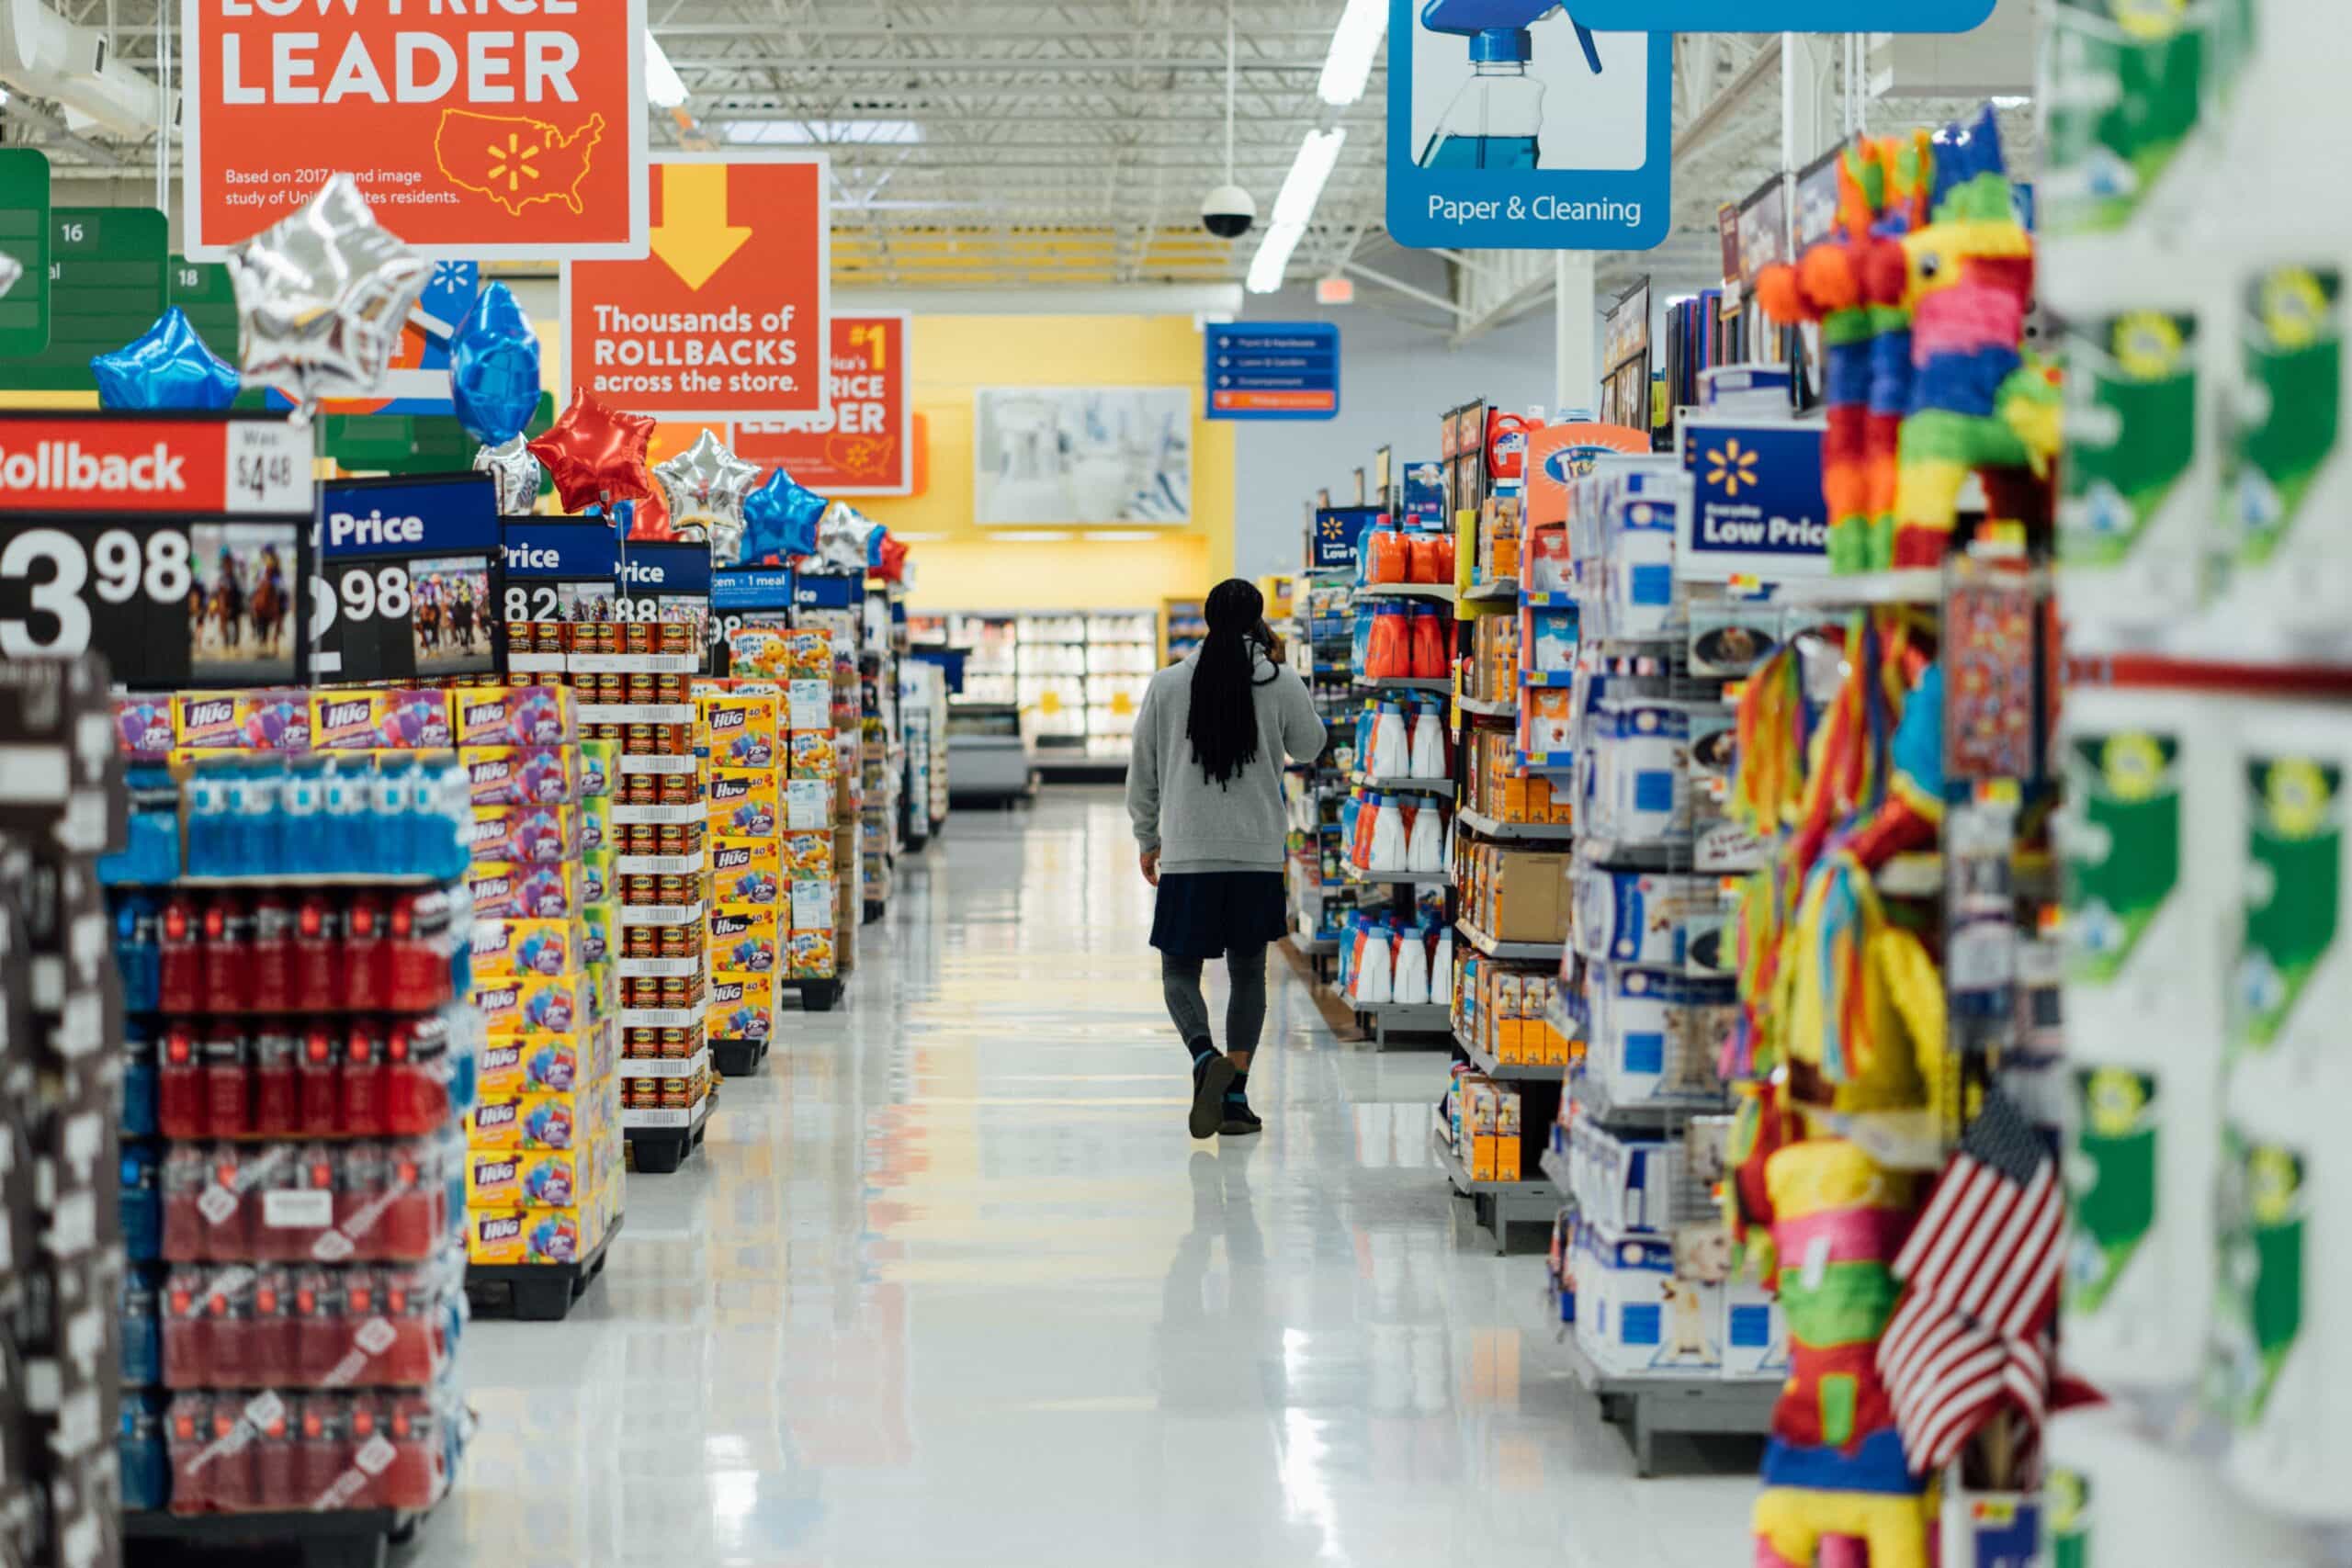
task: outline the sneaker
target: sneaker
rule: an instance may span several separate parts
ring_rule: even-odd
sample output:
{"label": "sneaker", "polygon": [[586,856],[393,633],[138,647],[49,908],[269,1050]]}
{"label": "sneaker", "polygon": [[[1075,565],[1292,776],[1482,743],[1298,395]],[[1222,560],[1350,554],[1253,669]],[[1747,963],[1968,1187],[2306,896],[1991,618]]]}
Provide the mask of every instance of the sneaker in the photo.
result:
{"label": "sneaker", "polygon": [[1188,1125],[1191,1135],[1197,1139],[1205,1139],[1218,1133],[1226,1117],[1225,1097],[1237,1073],[1232,1062],[1222,1054],[1215,1054],[1203,1061],[1193,1068],[1195,1087],[1190,1111]]}
{"label": "sneaker", "polygon": [[1225,1095],[1220,1132],[1226,1134],[1256,1134],[1262,1130],[1262,1122],[1249,1106],[1245,1093],[1234,1091]]}

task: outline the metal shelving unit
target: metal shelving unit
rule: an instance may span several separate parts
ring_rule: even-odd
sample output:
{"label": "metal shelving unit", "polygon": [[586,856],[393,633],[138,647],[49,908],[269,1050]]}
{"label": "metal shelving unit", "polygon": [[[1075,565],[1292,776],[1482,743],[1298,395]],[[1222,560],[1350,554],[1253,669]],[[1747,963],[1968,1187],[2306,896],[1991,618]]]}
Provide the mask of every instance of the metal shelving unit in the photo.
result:
{"label": "metal shelving unit", "polygon": [[1556,942],[1508,942],[1493,937],[1465,919],[1456,919],[1455,929],[1476,950],[1491,958],[1542,962],[1560,959],[1565,943]]}
{"label": "metal shelving unit", "polygon": [[1431,1126],[1431,1149],[1455,1193],[1471,1201],[1479,1224],[1493,1235],[1497,1256],[1506,1253],[1509,1224],[1518,1223],[1551,1224],[1560,1206],[1558,1195],[1549,1181],[1539,1178],[1507,1181],[1474,1179],[1441,1124]]}
{"label": "metal shelving unit", "polygon": [[1577,834],[1573,825],[1561,823],[1521,823],[1507,822],[1464,807],[1456,811],[1456,820],[1478,834],[1499,841],[1517,842],[1565,843],[1573,840]]}

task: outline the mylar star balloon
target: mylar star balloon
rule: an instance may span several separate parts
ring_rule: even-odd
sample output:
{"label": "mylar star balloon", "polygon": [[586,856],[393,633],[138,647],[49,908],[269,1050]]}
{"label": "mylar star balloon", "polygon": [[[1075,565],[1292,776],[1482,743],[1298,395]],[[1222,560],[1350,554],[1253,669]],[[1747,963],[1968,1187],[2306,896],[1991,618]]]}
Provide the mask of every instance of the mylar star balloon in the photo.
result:
{"label": "mylar star balloon", "polygon": [[308,409],[331,397],[366,397],[377,392],[410,314],[430,275],[430,265],[377,222],[352,176],[340,173],[327,180],[307,205],[232,251],[229,259],[242,327],[242,366],[245,384],[283,388]]}
{"label": "mylar star balloon", "polygon": [[864,572],[872,563],[872,541],[879,530],[876,524],[844,503],[836,502],[825,513],[818,530],[817,558],[827,570],[843,572]]}
{"label": "mylar star balloon", "polygon": [[739,564],[741,558],[745,529],[742,523],[714,519],[708,525],[707,536],[712,548],[713,566],[730,567]]}
{"label": "mylar star balloon", "polygon": [[491,446],[500,446],[522,433],[536,410],[541,390],[540,344],[527,317],[503,283],[493,282],[484,288],[451,336],[449,354],[451,392],[455,413],[471,438]]}
{"label": "mylar star balloon", "polygon": [[104,409],[133,411],[215,411],[229,409],[241,389],[238,372],[210,351],[179,307],[172,307],[140,338],[119,350],[93,356],[90,362]]}
{"label": "mylar star balloon", "polygon": [[778,563],[817,553],[819,524],[829,503],[778,467],[766,482],[746,498],[743,510],[745,526],[740,559],[748,564]]}
{"label": "mylar star balloon", "polygon": [[636,541],[665,542],[679,539],[682,536],[662,497],[657,493],[618,504],[627,513],[623,522],[626,538]]}
{"label": "mylar star balloon", "polygon": [[563,510],[576,513],[609,501],[641,499],[654,493],[645,459],[656,421],[611,409],[582,388],[576,388],[573,400],[546,434],[529,443],[529,451],[545,465],[555,484]]}
{"label": "mylar star balloon", "polygon": [[527,515],[534,511],[543,479],[543,468],[519,434],[502,443],[481,446],[471,462],[474,470],[489,473],[494,479],[499,513],[507,516]]}
{"label": "mylar star balloon", "polygon": [[0,296],[6,296],[22,276],[24,265],[16,258],[5,253],[0,253]]}
{"label": "mylar star balloon", "polygon": [[909,547],[882,530],[877,532],[879,542],[875,568],[876,574],[887,581],[899,582],[904,580]]}
{"label": "mylar star balloon", "polygon": [[678,525],[741,520],[745,501],[760,476],[760,467],[739,458],[707,426],[688,450],[654,467],[653,472],[673,520]]}

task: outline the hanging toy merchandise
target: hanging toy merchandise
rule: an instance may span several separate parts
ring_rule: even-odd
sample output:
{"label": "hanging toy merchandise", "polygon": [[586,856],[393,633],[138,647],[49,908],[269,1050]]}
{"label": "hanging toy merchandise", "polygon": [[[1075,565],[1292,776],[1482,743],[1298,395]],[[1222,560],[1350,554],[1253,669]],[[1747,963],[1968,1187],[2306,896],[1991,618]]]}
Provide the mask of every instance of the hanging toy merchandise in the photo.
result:
{"label": "hanging toy merchandise", "polygon": [[89,364],[98,387],[101,407],[109,410],[204,412],[229,409],[241,389],[238,372],[211,351],[178,306],[170,308],[144,334],[121,349],[93,356]]}
{"label": "hanging toy merchandise", "polygon": [[[1527,74],[1532,52],[1532,26],[1562,9],[1556,0],[1429,0],[1419,16],[1425,29],[1466,39],[1473,76],[1447,107],[1418,156],[1419,166],[1436,169],[1531,170],[1543,166],[1544,85]],[[1569,17],[1591,73],[1600,75],[1603,67],[1592,32]]]}
{"label": "hanging toy merchandise", "polygon": [[307,416],[327,399],[374,395],[400,343],[409,316],[430,277],[431,265],[378,223],[353,176],[340,173],[328,179],[304,206],[232,251],[228,262],[242,324],[241,366],[244,386],[283,388]]}

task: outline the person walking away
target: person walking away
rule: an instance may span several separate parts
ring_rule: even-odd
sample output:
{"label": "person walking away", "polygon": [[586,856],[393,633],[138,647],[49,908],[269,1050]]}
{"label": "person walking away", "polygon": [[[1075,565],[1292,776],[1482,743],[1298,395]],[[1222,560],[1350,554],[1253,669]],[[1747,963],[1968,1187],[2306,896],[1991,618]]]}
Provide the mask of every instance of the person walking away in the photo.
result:
{"label": "person walking away", "polygon": [[[1193,1064],[1192,1136],[1256,1133],[1262,1125],[1247,1100],[1247,1077],[1266,1013],[1266,946],[1287,931],[1283,875],[1287,829],[1282,784],[1283,759],[1310,761],[1321,754],[1328,736],[1305,683],[1280,661],[1281,645],[1263,621],[1263,597],[1250,581],[1233,578],[1215,587],[1205,602],[1206,637],[1198,651],[1153,676],[1136,718],[1126,794],[1144,878],[1158,890],[1151,944],[1161,952],[1165,1002]],[[1225,1052],[1216,1049],[1202,985],[1204,964],[1223,955],[1230,980]]]}

